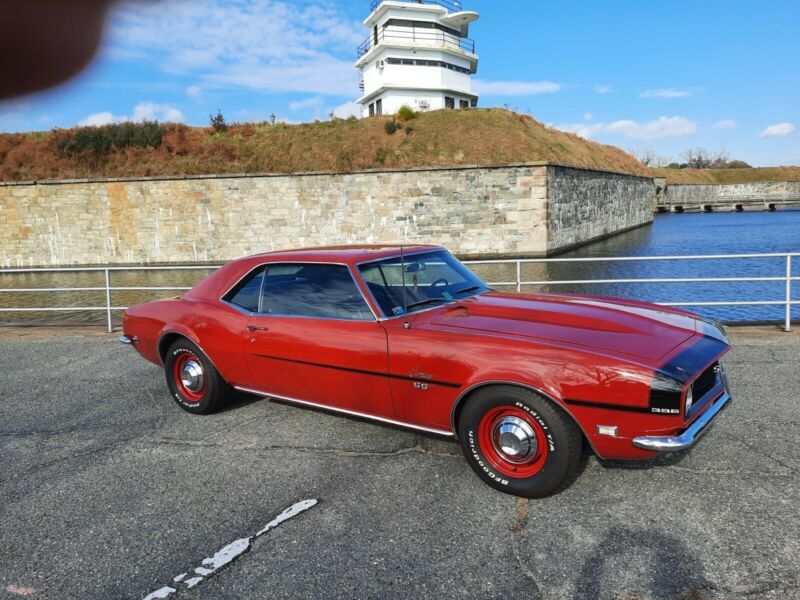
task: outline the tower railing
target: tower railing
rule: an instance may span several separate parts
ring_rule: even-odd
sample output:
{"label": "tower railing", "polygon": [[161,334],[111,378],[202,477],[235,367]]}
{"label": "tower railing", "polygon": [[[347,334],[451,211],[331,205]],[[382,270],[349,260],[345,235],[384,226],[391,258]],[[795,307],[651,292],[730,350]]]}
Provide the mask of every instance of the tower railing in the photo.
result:
{"label": "tower railing", "polygon": [[[452,12],[458,12],[462,10],[462,4],[460,0],[399,0],[407,3],[428,4],[441,6]],[[371,0],[370,5],[371,12],[375,10],[386,0]]]}
{"label": "tower railing", "polygon": [[359,59],[377,46],[383,43],[389,44],[427,47],[434,48],[443,48],[459,50],[471,54],[475,54],[475,43],[472,39],[458,36],[438,30],[422,30],[414,28],[410,30],[403,30],[385,29],[369,36],[357,49]]}

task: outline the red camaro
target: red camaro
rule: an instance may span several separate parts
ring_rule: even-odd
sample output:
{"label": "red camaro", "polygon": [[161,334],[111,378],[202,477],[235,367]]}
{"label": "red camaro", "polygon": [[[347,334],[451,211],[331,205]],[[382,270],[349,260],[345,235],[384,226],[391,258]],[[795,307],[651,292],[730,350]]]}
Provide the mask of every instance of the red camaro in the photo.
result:
{"label": "red camaro", "polygon": [[634,301],[572,295],[502,293],[492,290],[442,247],[433,246],[385,247],[361,246],[275,252],[237,260],[220,269],[179,298],[150,302],[126,310],[121,341],[132,346],[145,358],[164,367],[171,395],[183,409],[197,414],[215,411],[231,389],[457,438],[473,470],[488,483],[501,491],[528,497],[548,495],[569,482],[585,449],[604,459],[642,459],[691,446],[731,398],[719,358],[730,349],[722,328],[687,312]]}

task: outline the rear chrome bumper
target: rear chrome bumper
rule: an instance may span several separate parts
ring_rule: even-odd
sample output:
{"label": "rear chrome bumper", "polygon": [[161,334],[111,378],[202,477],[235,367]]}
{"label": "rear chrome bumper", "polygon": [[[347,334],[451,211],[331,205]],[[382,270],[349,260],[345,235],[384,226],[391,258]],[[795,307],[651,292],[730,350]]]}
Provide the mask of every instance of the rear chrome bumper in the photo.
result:
{"label": "rear chrome bumper", "polygon": [[708,429],[714,418],[730,403],[731,397],[726,389],[722,394],[688,429],[678,436],[671,436],[657,437],[643,436],[632,438],[633,445],[639,448],[656,451],[679,451],[692,446]]}

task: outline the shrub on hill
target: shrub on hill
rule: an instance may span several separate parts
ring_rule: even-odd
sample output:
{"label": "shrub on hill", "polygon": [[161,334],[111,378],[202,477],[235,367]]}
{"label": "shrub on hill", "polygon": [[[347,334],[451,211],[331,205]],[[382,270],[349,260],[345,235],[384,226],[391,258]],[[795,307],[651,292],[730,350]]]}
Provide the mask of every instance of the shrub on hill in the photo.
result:
{"label": "shrub on hill", "polygon": [[397,116],[398,120],[402,122],[406,122],[412,120],[417,117],[417,113],[413,109],[407,105],[401,106],[397,112]]}
{"label": "shrub on hill", "polygon": [[161,145],[164,134],[164,127],[157,122],[146,121],[138,123],[121,123],[98,127],[84,127],[57,133],[55,141],[55,147],[62,156],[68,157],[88,151],[103,155],[130,147],[149,148],[157,148]]}

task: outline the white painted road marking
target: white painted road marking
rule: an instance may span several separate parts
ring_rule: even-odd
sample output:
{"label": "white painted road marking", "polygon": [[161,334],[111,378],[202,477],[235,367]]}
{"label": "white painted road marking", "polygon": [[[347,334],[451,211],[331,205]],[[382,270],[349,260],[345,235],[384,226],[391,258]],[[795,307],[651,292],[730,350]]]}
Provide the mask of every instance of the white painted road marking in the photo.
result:
{"label": "white painted road marking", "polygon": [[[197,576],[185,579],[189,572],[181,573],[173,579],[173,584],[183,583],[189,589],[198,585],[206,578],[230,563],[238,557],[248,551],[253,541],[287,520],[317,505],[318,499],[308,499],[296,503],[286,509],[253,536],[236,540],[222,548],[211,557],[203,559],[200,567],[195,568],[194,572]],[[165,586],[148,594],[143,600],[157,600],[165,598],[178,591],[175,587]]]}

